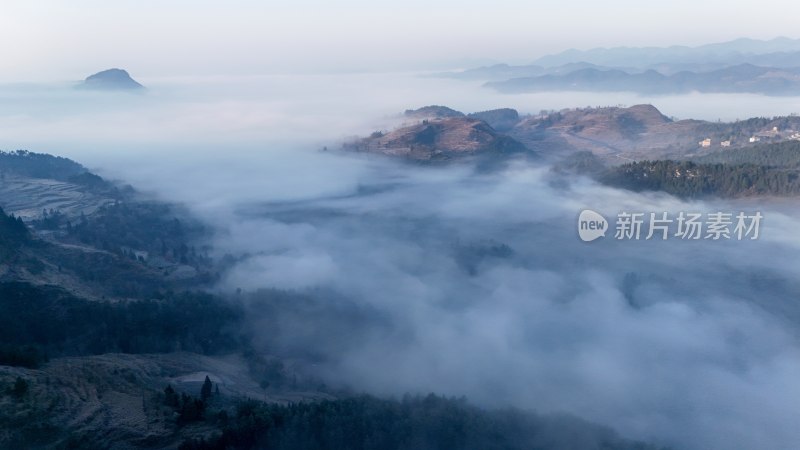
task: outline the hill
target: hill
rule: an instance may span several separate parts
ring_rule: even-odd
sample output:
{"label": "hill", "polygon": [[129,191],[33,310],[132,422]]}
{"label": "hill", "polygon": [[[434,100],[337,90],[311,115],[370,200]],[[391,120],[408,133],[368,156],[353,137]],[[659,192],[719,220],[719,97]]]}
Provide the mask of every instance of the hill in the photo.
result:
{"label": "hill", "polygon": [[[630,161],[646,159],[679,159],[694,158],[717,151],[725,151],[753,146],[749,139],[757,135],[762,143],[783,141],[800,129],[800,117],[792,116],[768,118],[754,118],[732,122],[713,122],[689,119],[675,120],[664,115],[652,105],[637,105],[629,107],[608,107],[565,109],[522,118],[507,134],[545,156],[558,157],[577,151],[589,151],[600,157],[608,164],[620,164]],[[709,138],[709,145],[703,148],[699,142]]]}
{"label": "hill", "polygon": [[415,109],[409,109],[404,112],[404,116],[413,119],[437,119],[459,117],[463,117],[464,113],[455,110],[445,106],[437,105],[430,105]]}
{"label": "hill", "polygon": [[[17,152],[0,154],[1,187],[9,195],[12,211],[30,204],[64,205],[65,191],[77,194],[68,205],[78,214],[44,208],[24,221],[0,209],[0,433],[1,448],[176,448],[182,440],[214,429],[214,422],[206,422],[201,409],[211,418],[243,397],[268,398],[260,384],[268,379],[276,392],[269,394],[269,401],[295,401],[331,397],[312,392],[294,376],[295,386],[308,391],[292,393],[281,365],[253,351],[243,322],[244,306],[233,299],[197,292],[214,280],[219,267],[201,249],[206,237],[204,228],[178,206],[148,200],[130,188],[121,188],[87,171],[79,163],[43,154]],[[200,388],[193,377],[200,372],[228,382],[215,402],[197,400]],[[90,198],[76,196],[96,190],[114,192],[110,201],[89,212]],[[179,406],[165,405],[162,392],[169,383],[182,395]],[[14,188],[19,180],[25,180],[25,189]]]}
{"label": "hill", "polygon": [[[135,297],[164,288],[177,288],[187,283],[202,283],[211,279],[213,268],[207,256],[197,250],[205,236],[205,229],[185,211],[177,206],[154,201],[143,196],[128,186],[121,186],[105,180],[70,159],[22,151],[0,153],[0,205],[3,209],[0,218],[10,223],[9,213],[15,216],[13,224],[24,220],[25,241],[8,231],[3,237],[3,258],[0,262],[0,281],[18,281],[41,285],[56,285],[79,296],[95,299],[114,299]],[[8,241],[13,238],[16,244],[12,253]]]}
{"label": "hill", "polygon": [[44,178],[65,181],[72,177],[86,173],[88,170],[78,163],[67,158],[60,157],[47,154],[34,153],[24,150],[19,150],[10,152],[0,151],[0,174],[13,173],[27,177]]}
{"label": "hill", "polygon": [[100,90],[140,91],[145,87],[132,78],[127,71],[121,69],[113,68],[96,73],[86,78],[78,87],[85,89]]}
{"label": "hill", "polygon": [[439,162],[477,156],[523,154],[527,152],[525,146],[511,137],[499,133],[484,121],[467,117],[451,117],[438,119],[425,119],[415,124],[402,127],[387,133],[375,132],[369,137],[345,144],[345,150],[380,154],[420,162]]}
{"label": "hill", "polygon": [[678,148],[696,148],[695,132],[697,121],[685,121],[677,122],[665,116],[656,108],[651,105],[636,105],[631,107],[606,107],[563,110],[524,118],[507,133],[521,142],[545,155],[555,156],[576,151],[589,151],[608,160],[612,163],[619,163],[629,159],[635,159],[643,155],[651,155],[674,151]]}
{"label": "hill", "polygon": [[470,113],[469,112],[468,117],[482,120],[488,124],[494,129],[502,132],[507,131],[514,127],[520,120],[519,112],[510,108],[501,108],[499,109]]}

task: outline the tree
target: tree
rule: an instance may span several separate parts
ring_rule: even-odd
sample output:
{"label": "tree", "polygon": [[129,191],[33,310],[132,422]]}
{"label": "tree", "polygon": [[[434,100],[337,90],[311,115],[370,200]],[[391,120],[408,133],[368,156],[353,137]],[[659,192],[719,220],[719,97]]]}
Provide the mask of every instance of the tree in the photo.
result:
{"label": "tree", "polygon": [[201,401],[205,402],[211,397],[212,391],[212,383],[207,374],[201,389],[200,395]]}
{"label": "tree", "polygon": [[177,394],[170,384],[164,389],[165,399],[165,405],[176,409],[179,405],[179,398]]}
{"label": "tree", "polygon": [[24,396],[28,393],[29,389],[29,383],[24,379],[18,376],[14,384],[12,389],[12,393],[15,397],[20,398]]}
{"label": "tree", "polygon": [[181,406],[178,419],[179,424],[184,424],[197,421],[202,420],[205,407],[205,403],[201,400],[182,393],[181,400]]}
{"label": "tree", "polygon": [[264,400],[266,403],[267,397],[267,391],[270,386],[270,383],[267,379],[263,380],[259,383],[261,388],[264,390]]}

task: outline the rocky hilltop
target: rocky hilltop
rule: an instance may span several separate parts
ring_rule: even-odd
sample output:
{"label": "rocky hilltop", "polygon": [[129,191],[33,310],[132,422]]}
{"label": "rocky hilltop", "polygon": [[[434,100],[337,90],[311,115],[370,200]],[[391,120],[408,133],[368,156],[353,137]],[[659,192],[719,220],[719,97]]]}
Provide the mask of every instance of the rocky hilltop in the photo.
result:
{"label": "rocky hilltop", "polygon": [[528,152],[527,148],[515,139],[498,132],[483,120],[463,116],[455,116],[447,111],[447,117],[424,119],[414,124],[402,127],[386,133],[376,132],[370,136],[345,145],[346,150],[374,153],[403,158],[410,160],[424,162],[444,161],[466,157],[490,155],[508,155]]}
{"label": "rocky hilltop", "polygon": [[409,109],[404,112],[404,116],[413,119],[432,119],[436,118],[439,119],[444,118],[463,117],[464,113],[445,106],[437,105],[429,105],[416,109]]}

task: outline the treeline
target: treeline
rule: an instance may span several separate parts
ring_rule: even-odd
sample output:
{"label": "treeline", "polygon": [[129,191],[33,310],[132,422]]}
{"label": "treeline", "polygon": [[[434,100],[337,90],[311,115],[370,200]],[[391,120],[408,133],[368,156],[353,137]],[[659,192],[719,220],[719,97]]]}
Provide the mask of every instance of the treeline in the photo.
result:
{"label": "treeline", "polygon": [[17,217],[7,215],[4,210],[0,207],[0,263],[6,262],[15,252],[19,246],[28,241],[29,237],[28,229],[21,219]]}
{"label": "treeline", "polygon": [[[200,397],[196,398],[183,392],[179,395],[170,384],[164,389],[163,400],[164,405],[177,414],[177,423],[179,426],[203,420],[207,411],[212,394],[212,383],[207,375],[200,390]],[[219,394],[218,385],[216,394]]]}
{"label": "treeline", "polygon": [[90,172],[80,164],[69,159],[48,154],[35,153],[23,150],[8,152],[0,151],[0,181],[4,180],[7,175],[12,174],[33,178],[50,179],[72,183],[78,186],[82,191],[91,192],[113,198],[121,199],[130,194],[133,189],[128,186],[119,187],[97,175]]}
{"label": "treeline", "polygon": [[6,214],[4,210],[0,206],[0,238],[9,242],[18,242],[27,239],[29,234],[27,228],[21,218]]}
{"label": "treeline", "polygon": [[699,163],[749,164],[771,167],[791,168],[794,169],[800,168],[800,141],[786,141],[778,143],[739,148],[716,152],[694,159]]}
{"label": "treeline", "polygon": [[796,116],[777,116],[772,118],[762,117],[749,118],[744,120],[739,120],[732,122],[698,122],[697,132],[727,137],[747,138],[758,132],[771,129],[776,126],[779,130],[794,129],[800,128],[800,117]]}
{"label": "treeline", "polygon": [[635,191],[663,191],[683,198],[696,198],[709,196],[734,197],[761,195],[787,196],[800,194],[800,177],[797,170],[773,168],[751,164],[700,164],[689,161],[658,160],[634,162],[611,168],[598,176],[599,180],[606,184]]}
{"label": "treeline", "polygon": [[72,355],[100,354],[111,352],[134,353],[157,353],[187,351],[209,354],[241,351],[245,337],[241,335],[242,307],[204,293],[154,294],[154,299],[116,302],[98,302],[79,299],[57,288],[36,286],[19,282],[0,282],[0,365],[19,365],[33,368],[50,357]]}
{"label": "treeline", "polygon": [[402,401],[380,399],[366,396],[327,401],[286,405],[270,405],[251,401],[241,404],[232,418],[223,412],[216,420],[223,430],[218,436],[204,439],[188,439],[180,446],[180,450],[240,450],[268,448],[274,450],[358,449],[363,450],[437,449],[448,450],[471,449],[489,450],[498,449],[540,449],[557,450],[580,448],[627,450],[648,450],[656,447],[622,439],[611,430],[569,417],[544,417],[515,410],[487,411],[471,405],[462,399],[449,399],[431,394],[424,397],[405,397]]}

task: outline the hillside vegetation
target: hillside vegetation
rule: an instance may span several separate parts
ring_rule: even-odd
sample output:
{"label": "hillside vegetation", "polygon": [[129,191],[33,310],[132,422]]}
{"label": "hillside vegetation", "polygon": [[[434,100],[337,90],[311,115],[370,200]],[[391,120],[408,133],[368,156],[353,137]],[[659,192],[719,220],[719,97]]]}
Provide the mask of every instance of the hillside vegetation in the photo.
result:
{"label": "hillside vegetation", "polygon": [[246,450],[260,448],[295,450],[333,449],[392,450],[437,449],[446,450],[507,450],[540,449],[557,450],[576,449],[657,450],[653,446],[620,438],[613,431],[569,417],[544,417],[515,410],[486,411],[472,406],[462,399],[450,399],[432,395],[422,397],[406,397],[402,401],[377,399],[370,396],[292,405],[270,405],[248,402],[239,406],[234,417],[223,419],[223,431],[220,435],[205,439],[190,439],[182,444],[179,450]]}
{"label": "hillside vegetation", "polygon": [[695,159],[696,162],[703,163],[748,164],[752,164],[770,167],[779,167],[791,169],[800,168],[800,141],[793,140],[784,142],[732,149],[713,153]]}

